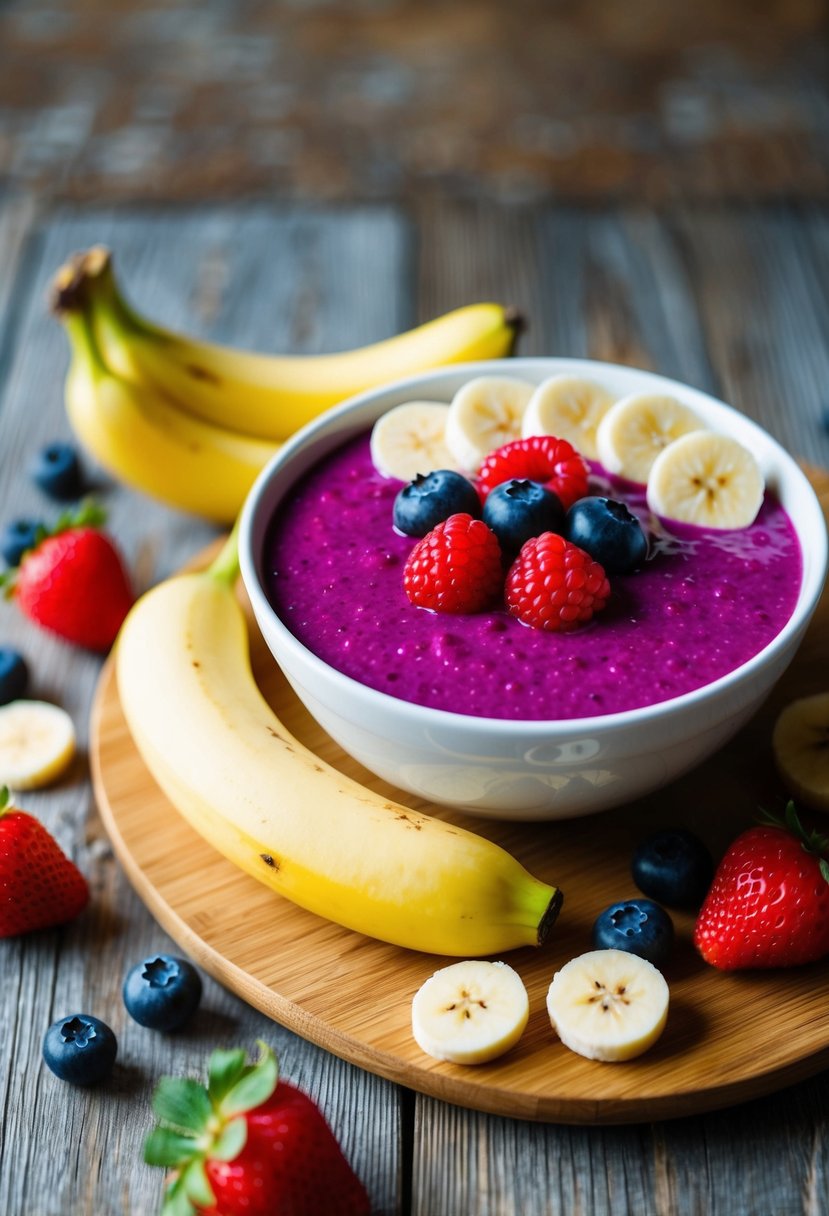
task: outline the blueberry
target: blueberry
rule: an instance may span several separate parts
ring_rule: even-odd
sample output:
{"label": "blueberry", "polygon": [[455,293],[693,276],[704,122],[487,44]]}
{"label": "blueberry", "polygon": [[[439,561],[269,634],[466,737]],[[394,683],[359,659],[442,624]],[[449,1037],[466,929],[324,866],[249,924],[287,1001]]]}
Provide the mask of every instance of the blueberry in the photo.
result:
{"label": "blueberry", "polygon": [[78,1085],[92,1085],[104,1079],[111,1072],[117,1053],[117,1041],[113,1032],[105,1023],[94,1017],[84,1014],[74,1014],[60,1019],[49,1028],[44,1038],[42,1047],[44,1061],[54,1074],[61,1079]]}
{"label": "blueberry", "polygon": [[673,829],[659,832],[643,840],[636,849],[632,862],[632,877],[638,888],[651,897],[673,907],[694,909],[700,906],[712,882],[714,870],[713,859],[704,844],[690,831],[683,829]]}
{"label": "blueberry", "polygon": [[195,1012],[201,1000],[202,984],[198,971],[185,959],[163,954],[148,957],[128,972],[123,985],[123,997],[127,1010],[137,1023],[151,1029],[169,1031],[181,1027]]}
{"label": "blueberry", "polygon": [[671,917],[657,904],[645,899],[636,898],[611,905],[600,914],[593,926],[593,945],[595,949],[618,949],[637,955],[657,966],[662,965],[669,956],[673,942],[674,931]]}
{"label": "blueberry", "polygon": [[585,551],[610,574],[630,573],[644,562],[648,551],[648,541],[638,520],[624,503],[603,497],[586,497],[575,503],[566,514],[565,537]]}
{"label": "blueberry", "polygon": [[395,500],[393,512],[393,522],[398,531],[408,536],[423,537],[436,526],[453,514],[466,513],[478,519],[481,514],[481,505],[476,489],[469,480],[453,470],[437,470],[425,475],[419,474],[399,492]]}
{"label": "blueberry", "polygon": [[505,557],[510,558],[516,555],[527,540],[547,532],[562,533],[565,519],[564,510],[558,496],[539,483],[524,479],[511,479],[495,486],[488,495],[484,503],[483,519],[497,536]]}
{"label": "blueberry", "polygon": [[29,674],[27,665],[22,655],[18,652],[8,647],[0,647],[0,705],[4,705],[22,697],[28,683]]}
{"label": "blueberry", "polygon": [[42,524],[38,521],[23,518],[11,521],[0,534],[0,553],[9,567],[15,567],[19,565],[22,557],[26,551],[35,547],[42,532]]}
{"label": "blueberry", "polygon": [[31,472],[33,479],[42,491],[50,497],[59,501],[68,501],[80,498],[84,487],[84,479],[77,451],[69,444],[61,442],[52,442],[39,451],[32,465]]}

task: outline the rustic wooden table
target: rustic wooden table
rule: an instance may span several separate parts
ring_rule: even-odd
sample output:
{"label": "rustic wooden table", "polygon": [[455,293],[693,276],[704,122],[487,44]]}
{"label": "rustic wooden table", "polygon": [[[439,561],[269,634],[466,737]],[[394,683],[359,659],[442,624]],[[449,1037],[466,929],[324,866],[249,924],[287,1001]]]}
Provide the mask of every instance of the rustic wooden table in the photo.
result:
{"label": "rustic wooden table", "polygon": [[[173,210],[50,210],[8,200],[0,208],[0,520],[49,510],[28,479],[26,468],[42,440],[69,435],[61,398],[68,349],[44,302],[45,284],[71,250],[101,241],[112,245],[136,302],[176,326],[258,349],[324,350],[356,345],[475,298],[496,298],[519,305],[532,320],[524,352],[590,356],[650,367],[718,394],[760,421],[800,458],[829,465],[829,334],[826,285],[829,280],[829,216],[809,206],[598,210],[457,205],[365,206],[326,210],[288,206]],[[89,910],[71,927],[0,943],[0,1211],[3,1216],[150,1216],[160,1210],[162,1178],[140,1161],[151,1092],[159,1074],[199,1072],[211,1045],[269,1040],[279,1050],[283,1073],[316,1097],[370,1192],[375,1212],[443,1216],[542,1213],[786,1216],[829,1211],[829,1085],[822,1076],[735,1109],[657,1124],[602,1128],[530,1124],[470,1112],[413,1094],[350,1066],[277,1026],[208,979],[203,1007],[192,1026],[175,1036],[152,1035],[129,1020],[119,997],[124,970],[148,952],[172,947],[128,885],[113,857],[94,807],[83,753],[60,787],[26,798],[90,878],[94,896]],[[99,478],[101,496],[141,588],[168,574],[212,538],[212,529]],[[0,639],[24,650],[35,676],[31,692],[67,707],[85,744],[99,661],[35,632],[10,606],[0,606]],[[41,1065],[40,1044],[45,1027],[70,1009],[92,1011],[113,1025],[121,1051],[112,1083],[86,1093],[61,1084]]]}

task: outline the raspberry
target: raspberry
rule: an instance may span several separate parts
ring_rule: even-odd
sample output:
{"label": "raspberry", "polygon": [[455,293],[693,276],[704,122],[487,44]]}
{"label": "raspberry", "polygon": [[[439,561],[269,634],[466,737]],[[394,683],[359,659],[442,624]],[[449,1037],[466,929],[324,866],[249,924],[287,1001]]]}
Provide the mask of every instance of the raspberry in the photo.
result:
{"label": "raspberry", "polygon": [[478,474],[478,489],[483,501],[494,486],[510,479],[526,479],[540,483],[558,496],[565,510],[588,493],[588,467],[584,459],[568,441],[549,435],[541,435],[513,441],[492,452],[484,459]]}
{"label": "raspberry", "polygon": [[610,594],[610,586],[603,568],[582,550],[555,533],[547,532],[527,541],[507,574],[505,596],[509,612],[527,625],[549,631],[569,631],[590,620],[594,613],[604,608]]}
{"label": "raspberry", "polygon": [[456,513],[438,525],[415,545],[407,561],[404,572],[404,589],[410,601],[417,606],[445,613],[470,613],[482,610],[495,599],[504,584],[500,547],[496,536],[486,524],[466,513]]}

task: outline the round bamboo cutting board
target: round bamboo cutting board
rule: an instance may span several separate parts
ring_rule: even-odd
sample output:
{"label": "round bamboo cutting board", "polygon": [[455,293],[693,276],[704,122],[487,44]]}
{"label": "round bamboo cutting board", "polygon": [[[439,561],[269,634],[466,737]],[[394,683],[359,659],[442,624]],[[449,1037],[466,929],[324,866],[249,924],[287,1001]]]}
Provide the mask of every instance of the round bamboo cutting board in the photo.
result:
{"label": "round bamboo cutting board", "polygon": [[[602,1064],[573,1055],[552,1034],[544,1001],[554,970],[589,948],[592,922],[605,905],[636,894],[628,868],[636,841],[659,826],[691,826],[718,857],[733,837],[752,823],[759,806],[781,808],[786,795],[774,774],[769,742],[774,717],[787,700],[824,689],[829,679],[829,599],[826,595],[794,664],[760,713],[727,747],[693,773],[645,800],[586,819],[549,825],[506,824],[453,815],[388,787],[347,757],[303,710],[252,624],[252,662],[261,690],[291,731],[321,757],[354,778],[410,806],[444,816],[499,841],[535,874],[564,890],[564,908],[544,949],[513,951],[507,958],[528,987],[531,1011],[528,1028],[516,1049],[489,1065],[466,1067],[436,1062],[422,1053],[411,1036],[410,1000],[428,975],[451,960],[393,947],[341,928],[289,904],[231,865],[200,838],[173,809],[144,766],[122,716],[111,662],[103,670],[92,718],[91,758],[98,805],[117,855],[141,897],[173,939],[211,975],[275,1020],[343,1058],[408,1087],[460,1105],[518,1118],[577,1123],[621,1123],[688,1115],[756,1097],[820,1071],[829,1063],[829,962],[786,971],[722,974],[705,965],[691,948],[692,915],[674,914],[678,945],[665,972],[672,993],[667,1030],[651,1052],[626,1064]],[[811,475],[825,505],[829,504],[829,474]]]}

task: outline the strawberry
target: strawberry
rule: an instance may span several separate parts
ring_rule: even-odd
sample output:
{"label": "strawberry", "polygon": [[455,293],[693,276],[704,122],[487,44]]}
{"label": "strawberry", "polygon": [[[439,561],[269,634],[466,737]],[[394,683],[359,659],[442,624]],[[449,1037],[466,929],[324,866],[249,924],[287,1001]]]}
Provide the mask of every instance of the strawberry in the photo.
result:
{"label": "strawberry", "polygon": [[747,830],[733,842],[720,863],[697,920],[694,935],[695,946],[706,961],[723,970],[792,966],[813,962],[829,954],[829,863],[825,858],[829,841],[815,833],[807,833],[801,826],[793,803],[788,803],[784,824],[767,814],[762,825]]}
{"label": "strawberry", "polygon": [[45,827],[31,815],[21,810],[13,809],[8,788],[3,785],[0,789],[0,937],[7,937],[62,924],[76,917],[88,904],[89,890],[86,880],[74,864],[63,852]]}
{"label": "strawberry", "polygon": [[0,576],[0,586],[7,585],[7,594],[14,597],[22,612],[38,625],[70,642],[94,651],[105,652],[110,648],[135,598],[122,560],[112,541],[100,528],[104,516],[98,507],[86,503],[77,512],[61,515],[50,534],[40,528],[35,546],[22,556],[19,567]]}
{"label": "strawberry", "polygon": [[177,1170],[165,1196],[163,1216],[369,1216],[369,1201],[365,1189],[351,1169],[318,1107],[303,1093],[279,1078],[275,1054],[260,1042],[261,1054],[256,1064],[248,1064],[243,1050],[217,1050],[211,1055],[207,1088],[190,1079],[162,1077],[153,1099],[153,1109],[161,1122],[146,1139],[144,1155],[147,1163]]}

